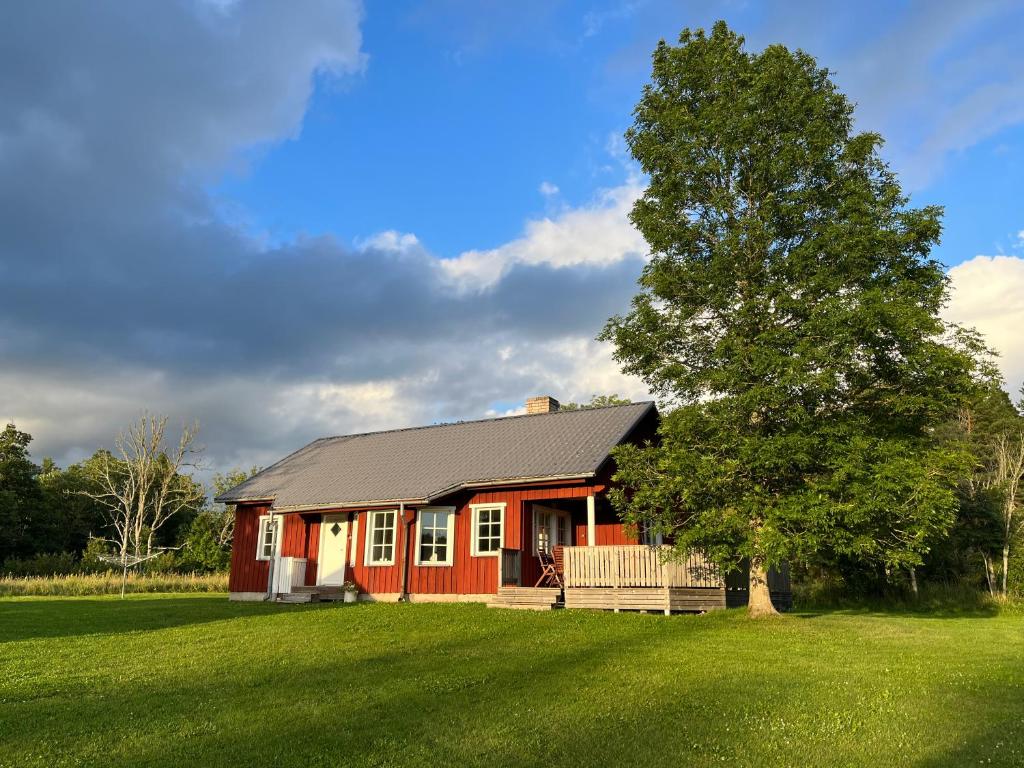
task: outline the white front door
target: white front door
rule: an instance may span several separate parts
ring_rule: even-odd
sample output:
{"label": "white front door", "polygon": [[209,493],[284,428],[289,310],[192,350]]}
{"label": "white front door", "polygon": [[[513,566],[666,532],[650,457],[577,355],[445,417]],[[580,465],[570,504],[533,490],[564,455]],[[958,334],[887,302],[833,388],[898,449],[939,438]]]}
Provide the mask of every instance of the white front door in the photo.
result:
{"label": "white front door", "polygon": [[318,585],[327,585],[338,586],[344,582],[347,551],[348,530],[347,515],[342,514],[332,515],[324,514],[321,520],[317,581]]}

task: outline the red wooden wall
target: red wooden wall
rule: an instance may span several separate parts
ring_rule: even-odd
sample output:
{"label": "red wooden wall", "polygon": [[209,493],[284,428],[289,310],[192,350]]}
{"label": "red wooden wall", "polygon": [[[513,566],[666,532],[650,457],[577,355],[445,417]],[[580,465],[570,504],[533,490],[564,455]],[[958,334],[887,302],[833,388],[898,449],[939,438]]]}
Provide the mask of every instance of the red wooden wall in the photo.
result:
{"label": "red wooden wall", "polygon": [[[592,493],[597,495],[596,522],[596,544],[622,544],[634,542],[603,497],[604,485],[573,484],[560,486],[507,488],[458,494],[435,505],[455,507],[453,564],[449,566],[416,566],[414,548],[416,537],[415,523],[408,529],[400,522],[398,527],[396,564],[392,566],[368,566],[363,563],[368,526],[366,511],[349,511],[350,520],[357,515],[359,520],[355,558],[349,550],[347,561],[357,563],[346,568],[346,577],[359,585],[361,591],[373,594],[396,594],[401,592],[401,548],[406,548],[409,592],[413,594],[488,594],[497,591],[497,556],[471,556],[472,504],[505,503],[504,547],[523,550],[523,584],[531,587],[539,576],[539,564],[533,554],[533,502],[571,507],[575,545],[587,544],[586,506],[583,500]],[[267,587],[268,563],[255,560],[259,516],[266,513],[267,506],[238,505],[229,587],[232,592],[263,592]],[[307,558],[306,585],[315,585],[319,540],[320,513],[284,514],[280,555]],[[414,511],[407,510],[405,519],[414,521]]]}

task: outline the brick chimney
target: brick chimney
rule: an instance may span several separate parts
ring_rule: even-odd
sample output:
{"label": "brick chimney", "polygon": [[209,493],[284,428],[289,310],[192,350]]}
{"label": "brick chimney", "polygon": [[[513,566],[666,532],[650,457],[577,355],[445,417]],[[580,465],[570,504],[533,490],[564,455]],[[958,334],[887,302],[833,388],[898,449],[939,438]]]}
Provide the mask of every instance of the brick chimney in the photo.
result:
{"label": "brick chimney", "polygon": [[551,397],[546,395],[527,398],[526,403],[526,408],[527,414],[537,414],[554,412],[559,410],[560,405],[558,401]]}

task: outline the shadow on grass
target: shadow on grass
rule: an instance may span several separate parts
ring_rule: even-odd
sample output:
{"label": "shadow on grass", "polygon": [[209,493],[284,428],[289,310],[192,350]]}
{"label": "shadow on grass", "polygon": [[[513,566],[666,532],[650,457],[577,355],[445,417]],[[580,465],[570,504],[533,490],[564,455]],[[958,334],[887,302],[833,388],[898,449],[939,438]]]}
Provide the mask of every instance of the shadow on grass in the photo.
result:
{"label": "shadow on grass", "polygon": [[[909,708],[933,695],[943,698],[942,719],[929,725],[955,727],[956,695],[924,677],[894,694],[878,662],[905,664],[885,640],[831,639],[858,666],[855,686],[843,686],[847,672],[814,676],[816,659],[795,651],[817,648],[822,661],[832,650],[816,635],[761,631],[762,626],[733,615],[665,618],[567,612],[539,615],[486,612],[468,606],[361,606],[312,612],[293,621],[260,622],[238,633],[238,654],[213,656],[197,668],[188,659],[211,631],[190,637],[181,666],[140,667],[110,675],[98,692],[88,678],[52,681],[56,689],[9,702],[20,710],[8,730],[10,754],[39,756],[40,764],[171,765],[491,765],[897,765],[927,768],[973,764],[993,749],[999,730],[1011,734],[1006,697],[982,697],[973,685],[966,690],[975,703],[961,746],[917,756],[903,752],[903,737],[888,737],[890,696],[899,697],[896,719],[905,731],[919,723]],[[1007,669],[994,664],[978,684],[1005,678]],[[1020,733],[998,756],[1013,756]],[[40,722],[54,729],[38,744]],[[833,753],[831,739],[842,740],[842,749]]]}
{"label": "shadow on grass", "polygon": [[307,609],[316,607],[252,602],[248,603],[230,602],[225,595],[165,596],[131,595],[124,600],[108,597],[78,598],[18,598],[0,601],[0,644],[38,638],[48,638],[158,630],[174,627],[220,621],[241,617]]}
{"label": "shadow on grass", "polygon": [[824,606],[805,606],[797,607],[787,614],[796,618],[807,619],[825,616],[859,616],[900,617],[920,619],[946,619],[965,618],[988,619],[1000,616],[1003,612],[997,605],[960,606],[896,606],[881,604],[862,604],[858,605]]}

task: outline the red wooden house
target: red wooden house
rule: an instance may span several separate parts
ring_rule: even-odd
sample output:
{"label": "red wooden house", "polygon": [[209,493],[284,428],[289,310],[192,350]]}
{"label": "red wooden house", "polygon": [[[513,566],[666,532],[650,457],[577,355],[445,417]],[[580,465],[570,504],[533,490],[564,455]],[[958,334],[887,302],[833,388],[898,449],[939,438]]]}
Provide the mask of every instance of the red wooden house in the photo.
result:
{"label": "red wooden house", "polygon": [[725,606],[723,581],[697,557],[686,563],[663,563],[654,541],[642,541],[618,519],[606,496],[614,466],[610,454],[615,445],[655,438],[658,414],[652,402],[561,412],[552,397],[530,398],[526,415],[329,438],[317,440],[216,498],[237,508],[229,587],[232,599],[313,599],[337,596],[342,583],[355,583],[363,600],[484,601],[494,604],[547,607],[558,604],[611,608],[700,609]]}

